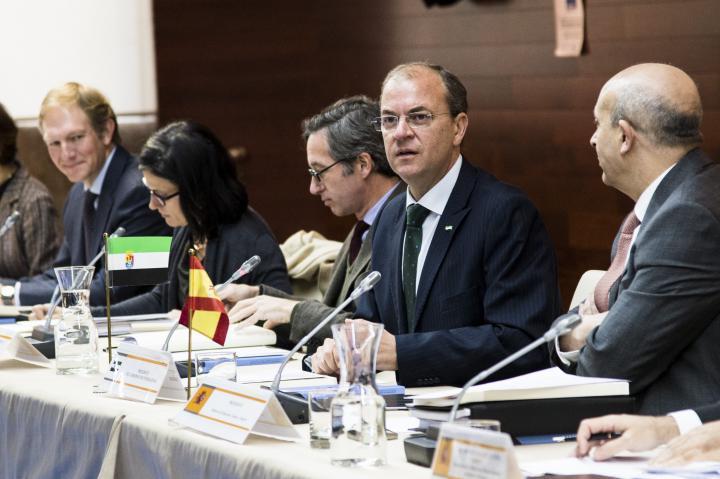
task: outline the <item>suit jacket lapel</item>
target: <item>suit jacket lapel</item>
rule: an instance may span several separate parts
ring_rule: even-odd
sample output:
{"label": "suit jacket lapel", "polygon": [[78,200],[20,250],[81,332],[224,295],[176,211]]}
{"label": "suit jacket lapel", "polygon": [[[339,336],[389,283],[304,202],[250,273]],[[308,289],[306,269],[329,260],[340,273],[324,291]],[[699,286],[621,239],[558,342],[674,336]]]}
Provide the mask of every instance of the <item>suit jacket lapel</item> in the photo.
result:
{"label": "suit jacket lapel", "polygon": [[467,207],[468,200],[474,188],[477,174],[464,159],[462,166],[457,180],[443,213],[440,218],[433,236],[423,267],[417,291],[415,321],[410,332],[414,332],[421,318],[422,313],[428,298],[429,292],[454,236],[461,223],[469,211]]}
{"label": "suit jacket lapel", "polygon": [[[714,162],[698,148],[687,153],[684,157],[680,159],[661,181],[652,197],[642,223],[647,225],[652,219],[655,214],[680,184],[690,176],[694,176],[709,165]],[[628,266],[622,275],[612,286],[609,293],[609,305],[612,306],[623,289],[623,284],[628,284],[624,279],[629,274],[634,274],[630,267],[633,261],[637,243],[641,240],[643,233],[642,225],[635,243],[628,254]],[[613,258],[616,250],[619,232],[613,245]]]}
{"label": "suit jacket lapel", "polygon": [[106,231],[110,220],[110,212],[112,209],[115,198],[114,194],[118,184],[118,181],[127,165],[127,160],[130,155],[125,149],[118,145],[114,155],[106,173],[99,198],[98,205],[93,222],[91,230],[91,243],[89,251],[94,252],[100,250],[100,245],[103,239],[102,234],[106,232],[111,235],[113,231]]}

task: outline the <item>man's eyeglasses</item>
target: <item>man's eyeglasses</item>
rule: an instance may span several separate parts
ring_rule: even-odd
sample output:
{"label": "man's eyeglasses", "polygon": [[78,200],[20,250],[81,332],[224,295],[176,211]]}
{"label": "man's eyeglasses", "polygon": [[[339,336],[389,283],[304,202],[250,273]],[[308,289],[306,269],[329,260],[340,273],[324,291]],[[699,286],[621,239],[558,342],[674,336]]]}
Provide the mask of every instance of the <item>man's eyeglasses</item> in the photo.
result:
{"label": "man's eyeglasses", "polygon": [[448,115],[451,113],[438,113],[434,114],[429,112],[415,112],[405,115],[384,115],[375,118],[371,121],[376,131],[386,132],[390,132],[395,130],[399,124],[401,118],[405,117],[407,125],[411,128],[423,128],[429,126],[435,117],[444,115]]}
{"label": "man's eyeglasses", "polygon": [[168,195],[162,195],[156,192],[155,190],[148,188],[144,178],[143,177],[142,181],[145,186],[148,190],[151,196],[154,197],[158,204],[162,207],[166,206],[167,201],[179,195],[181,193],[178,191]]}
{"label": "man's eyeglasses", "polygon": [[349,161],[349,159],[342,159],[336,161],[330,165],[321,169],[321,170],[317,171],[313,168],[308,168],[308,172],[313,180],[314,179],[318,183],[322,183],[322,175],[331,168],[336,165],[340,163],[345,161]]}

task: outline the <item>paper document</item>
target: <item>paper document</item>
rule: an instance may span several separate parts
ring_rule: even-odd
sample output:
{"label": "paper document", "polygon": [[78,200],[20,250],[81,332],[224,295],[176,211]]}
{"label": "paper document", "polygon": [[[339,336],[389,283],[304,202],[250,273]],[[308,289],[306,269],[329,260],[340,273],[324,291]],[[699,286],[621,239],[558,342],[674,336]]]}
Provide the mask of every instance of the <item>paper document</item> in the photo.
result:
{"label": "paper document", "polygon": [[[251,326],[237,329],[237,325],[231,325],[226,340],[224,347],[219,345],[200,333],[192,332],[192,350],[198,350],[273,345],[276,341],[275,333],[271,330],[255,326]],[[167,331],[152,331],[133,334],[139,345],[153,349],[161,349],[167,336]],[[175,332],[169,344],[169,350],[173,352],[178,351],[188,351],[188,330],[182,325]]]}
{"label": "paper document", "polygon": [[[504,380],[482,384],[469,389],[462,400],[463,404],[475,402],[517,400],[562,398],[571,397],[613,396],[629,395],[629,381],[615,379],[584,377],[567,374],[557,368],[546,369]],[[413,406],[451,406],[461,388],[449,388],[440,391],[414,396]]]}
{"label": "paper document", "polygon": [[[124,315],[119,316],[115,315],[111,315],[112,322],[137,322],[142,321],[165,320],[170,320],[168,313],[156,313],[152,314]],[[98,324],[107,322],[107,316],[94,316],[93,318]]]}
{"label": "paper document", "polygon": [[528,476],[541,476],[545,474],[572,475],[582,475],[589,474],[624,479],[629,479],[649,476],[645,473],[648,457],[638,456],[631,457],[618,457],[605,461],[595,461],[589,458],[580,458],[570,457],[559,459],[531,462],[524,462],[520,464],[521,470]]}

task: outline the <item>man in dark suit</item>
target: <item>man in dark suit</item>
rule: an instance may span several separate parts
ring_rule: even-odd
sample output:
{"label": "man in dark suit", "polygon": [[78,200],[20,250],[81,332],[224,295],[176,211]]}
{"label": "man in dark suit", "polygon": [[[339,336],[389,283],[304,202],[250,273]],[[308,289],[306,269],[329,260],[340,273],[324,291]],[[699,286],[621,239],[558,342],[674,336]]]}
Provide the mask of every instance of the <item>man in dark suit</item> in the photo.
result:
{"label": "man in dark suit", "polygon": [[[604,183],[617,189],[637,202],[613,247],[613,260],[608,272],[616,271],[617,277],[599,283],[592,298],[581,308],[584,323],[559,341],[559,357],[570,371],[581,375],[629,379],[631,392],[638,398],[639,413],[655,414],[697,407],[720,400],[720,370],[715,366],[720,360],[720,257],[720,166],[700,151],[702,107],[697,87],[689,76],[677,68],[659,64],[642,64],[623,70],[605,84],[595,105],[596,130],[590,141],[597,153]],[[635,229],[624,228],[635,215]]]}
{"label": "man in dark suit", "polygon": [[[369,271],[372,239],[377,217],[389,199],[405,190],[388,164],[381,136],[372,125],[372,120],[379,115],[378,103],[362,95],[339,100],[303,123],[303,135],[306,145],[310,179],[310,193],[320,197],[324,204],[337,216],[354,216],[358,221],[346,238],[335,262],[329,286],[322,301],[307,300],[289,295],[269,286],[231,285],[220,292],[221,298],[234,305],[229,312],[230,321],[241,321],[248,325],[264,319],[264,328],[276,328],[289,323],[289,340],[294,343],[303,337],[337,306],[344,301]],[[356,305],[350,304],[339,318],[351,317]],[[315,336],[321,338],[331,336],[329,326]]]}
{"label": "man in dark suit", "polygon": [[[54,263],[54,267],[87,264],[100,252],[103,245],[103,232],[112,233],[119,227],[123,227],[127,236],[150,236],[171,234],[161,216],[148,208],[149,193],[142,183],[136,160],[121,146],[115,113],[106,98],[96,89],[76,83],[68,83],[49,92],[42,103],[39,120],[39,127],[53,163],[74,184],[69,193],[63,210],[64,239]],[[15,303],[23,306],[49,302],[57,282],[53,269],[35,276],[21,279],[15,286]],[[90,297],[91,304],[103,304],[105,300],[103,259],[96,264]],[[125,299],[141,291],[138,287],[121,287],[111,289],[113,302]]]}
{"label": "man in dark suit", "polygon": [[[468,124],[466,90],[456,76],[436,64],[416,63],[397,66],[384,80],[381,97],[381,114],[375,125],[382,133],[390,166],[408,184],[407,194],[395,199],[383,210],[373,239],[372,268],[382,273],[382,281],[360,301],[357,316],[384,323],[377,363],[378,370],[396,370],[398,381],[407,386],[458,385],[542,335],[559,310],[555,256],[547,234],[535,208],[523,193],[474,167],[459,154]],[[549,366],[547,352],[540,347],[494,377],[508,377]],[[337,354],[333,341],[328,339],[313,357],[314,370],[330,374],[338,370]]]}

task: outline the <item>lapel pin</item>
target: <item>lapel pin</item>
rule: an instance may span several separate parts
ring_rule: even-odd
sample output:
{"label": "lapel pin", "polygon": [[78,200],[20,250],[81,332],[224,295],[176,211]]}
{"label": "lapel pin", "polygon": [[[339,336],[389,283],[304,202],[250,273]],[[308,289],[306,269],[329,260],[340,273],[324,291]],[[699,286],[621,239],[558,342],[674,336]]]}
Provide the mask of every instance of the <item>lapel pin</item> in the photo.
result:
{"label": "lapel pin", "polygon": [[453,226],[451,225],[446,225],[445,228],[446,231],[451,231],[453,228]]}

